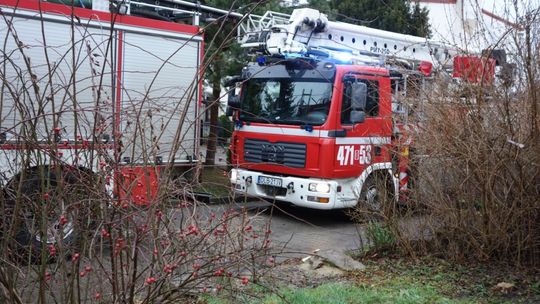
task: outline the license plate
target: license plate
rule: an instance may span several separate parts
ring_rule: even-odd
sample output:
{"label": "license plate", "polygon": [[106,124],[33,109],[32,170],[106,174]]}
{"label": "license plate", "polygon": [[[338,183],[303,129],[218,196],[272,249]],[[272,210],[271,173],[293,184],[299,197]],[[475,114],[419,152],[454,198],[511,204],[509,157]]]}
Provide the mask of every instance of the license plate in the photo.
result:
{"label": "license plate", "polygon": [[265,176],[259,176],[257,182],[257,184],[261,185],[265,185],[277,187],[282,187],[282,179],[278,178],[269,177]]}

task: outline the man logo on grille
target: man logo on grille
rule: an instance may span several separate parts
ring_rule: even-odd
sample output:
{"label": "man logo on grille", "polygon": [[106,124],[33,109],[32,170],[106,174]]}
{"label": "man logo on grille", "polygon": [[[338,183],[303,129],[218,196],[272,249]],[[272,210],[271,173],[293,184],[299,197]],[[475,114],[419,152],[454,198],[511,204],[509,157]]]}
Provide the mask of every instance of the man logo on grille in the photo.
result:
{"label": "man logo on grille", "polygon": [[262,148],[262,159],[264,162],[279,163],[283,163],[284,154],[284,150],[285,150],[284,146],[276,144],[263,144],[261,148]]}

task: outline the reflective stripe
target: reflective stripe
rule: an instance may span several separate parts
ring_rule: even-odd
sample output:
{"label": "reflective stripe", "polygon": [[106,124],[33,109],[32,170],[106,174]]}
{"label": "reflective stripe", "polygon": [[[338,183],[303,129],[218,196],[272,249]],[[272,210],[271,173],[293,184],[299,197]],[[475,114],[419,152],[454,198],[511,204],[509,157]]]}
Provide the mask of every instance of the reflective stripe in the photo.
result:
{"label": "reflective stripe", "polygon": [[[237,131],[246,132],[258,133],[263,134],[284,135],[297,136],[316,137],[329,138],[335,138],[329,136],[329,131],[325,130],[314,130],[311,132],[301,129],[297,126],[293,127],[283,127],[247,126],[245,125],[239,128],[236,128]],[[382,137],[375,136],[371,137],[340,137],[336,138],[336,144],[390,144],[392,138],[388,137]]]}
{"label": "reflective stripe", "polygon": [[320,137],[318,136],[327,137],[328,135],[328,131],[314,130],[310,132],[302,129],[300,127],[296,126],[290,128],[288,127],[281,127],[273,126],[275,127],[253,126],[247,126],[245,125],[239,128],[236,128],[237,131],[258,133],[280,135],[304,136],[315,137]]}
{"label": "reflective stripe", "polygon": [[399,176],[400,182],[400,191],[404,191],[408,189],[408,174],[404,172],[400,172]]}
{"label": "reflective stripe", "polygon": [[390,137],[345,137],[343,138],[336,138],[336,144],[374,144],[378,145],[383,144],[390,144],[391,140]]}

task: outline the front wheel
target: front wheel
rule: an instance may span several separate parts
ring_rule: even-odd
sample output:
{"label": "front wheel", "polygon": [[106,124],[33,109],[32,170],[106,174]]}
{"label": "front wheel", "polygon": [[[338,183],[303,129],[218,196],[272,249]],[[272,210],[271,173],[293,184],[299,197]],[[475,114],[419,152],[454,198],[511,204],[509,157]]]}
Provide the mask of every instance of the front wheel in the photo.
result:
{"label": "front wheel", "polygon": [[371,218],[372,216],[387,218],[392,216],[395,212],[396,204],[395,205],[392,183],[388,178],[381,174],[370,174],[364,183],[357,204],[352,213],[353,215],[353,219],[358,220],[366,217],[366,215]]}
{"label": "front wheel", "polygon": [[68,256],[81,250],[80,243],[85,232],[89,232],[94,222],[94,216],[93,211],[95,206],[91,197],[93,183],[91,178],[79,170],[54,172],[48,169],[30,172],[24,177],[14,179],[8,186],[6,193],[6,205],[10,211],[9,222],[9,230],[13,235],[14,250],[17,260],[36,262],[43,258],[49,261],[61,255]]}

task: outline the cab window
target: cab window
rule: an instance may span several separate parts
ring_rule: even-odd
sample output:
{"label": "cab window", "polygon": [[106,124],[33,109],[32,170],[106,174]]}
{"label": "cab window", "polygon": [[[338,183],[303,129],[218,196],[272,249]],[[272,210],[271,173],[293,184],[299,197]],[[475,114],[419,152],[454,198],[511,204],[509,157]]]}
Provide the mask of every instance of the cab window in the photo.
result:
{"label": "cab window", "polygon": [[376,80],[355,79],[351,80],[346,80],[344,83],[344,89],[342,101],[341,122],[343,124],[351,124],[350,120],[351,106],[351,94],[352,88],[351,86],[352,82],[361,82],[367,84],[367,95],[365,112],[367,117],[373,117],[378,116],[379,112],[379,82]]}

